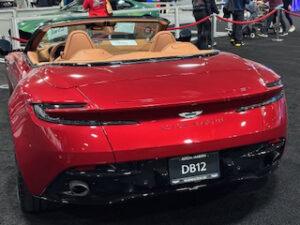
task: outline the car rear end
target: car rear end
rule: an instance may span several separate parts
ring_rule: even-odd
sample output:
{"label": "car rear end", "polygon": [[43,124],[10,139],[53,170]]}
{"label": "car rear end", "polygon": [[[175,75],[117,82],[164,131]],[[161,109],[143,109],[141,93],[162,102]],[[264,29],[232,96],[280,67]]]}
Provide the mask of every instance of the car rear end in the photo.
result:
{"label": "car rear end", "polygon": [[[286,120],[285,101],[283,96],[277,101],[265,106],[239,112],[240,108],[230,107],[226,110],[216,110],[209,111],[203,106],[194,108],[185,106],[183,110],[177,110],[173,108],[166,109],[171,117],[161,117],[165,114],[160,110],[156,114],[152,111],[143,119],[134,114],[137,124],[102,125],[103,130],[107,137],[114,155],[115,162],[101,165],[76,166],[63,171],[52,183],[44,194],[56,200],[62,199],[74,202],[89,203],[93,200],[100,202],[118,201],[125,199],[150,195],[172,191],[193,190],[202,187],[221,183],[254,178],[260,178],[268,174],[279,165],[279,160],[284,150],[286,133]],[[203,114],[194,118],[181,118],[178,112],[195,112],[203,110]],[[121,112],[116,118],[122,118],[127,112]],[[83,184],[84,188],[80,188]]]}
{"label": "car rear end", "polygon": [[[26,119],[20,117],[20,112],[14,111],[18,101],[10,100],[10,112],[17,156],[25,180],[31,193],[42,198],[58,202],[87,204],[96,203],[105,203],[175,191],[195,190],[202,187],[232,181],[263,177],[276,168],[283,153],[286,139],[287,117],[285,97],[280,77],[258,64],[242,60],[238,57],[223,53],[219,55],[206,58],[105,66],[104,67],[66,66],[62,71],[60,66],[45,68],[47,72],[39,78],[31,77],[29,93],[25,96],[39,96],[39,98],[31,98],[24,113]],[[35,139],[25,139],[26,133],[36,134]],[[13,95],[16,99],[22,95],[15,91]],[[21,146],[31,146],[25,149]]]}

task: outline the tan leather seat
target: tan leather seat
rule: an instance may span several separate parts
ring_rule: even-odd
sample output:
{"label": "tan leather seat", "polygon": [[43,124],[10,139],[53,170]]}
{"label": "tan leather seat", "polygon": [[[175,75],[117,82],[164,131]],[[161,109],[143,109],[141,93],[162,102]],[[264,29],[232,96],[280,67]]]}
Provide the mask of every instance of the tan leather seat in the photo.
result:
{"label": "tan leather seat", "polygon": [[33,64],[38,64],[39,62],[39,58],[37,53],[33,51],[29,51],[28,50],[27,55]]}
{"label": "tan leather seat", "polygon": [[61,55],[61,59],[65,60],[69,60],[71,58],[79,51],[86,49],[95,49],[93,42],[89,36],[85,31],[79,30],[75,30],[77,31],[72,31],[68,36],[63,54]]}
{"label": "tan leather seat", "polygon": [[103,49],[85,49],[79,51],[70,58],[70,61],[77,61],[79,62],[84,61],[88,62],[89,61],[94,61],[95,59],[99,61],[102,61],[112,56],[112,55],[105,50]]}
{"label": "tan leather seat", "polygon": [[162,50],[163,48],[172,43],[175,43],[176,41],[176,40],[172,34],[171,32],[167,31],[163,31],[159,32],[153,37],[151,43],[152,41],[149,51],[154,52],[158,52]]}

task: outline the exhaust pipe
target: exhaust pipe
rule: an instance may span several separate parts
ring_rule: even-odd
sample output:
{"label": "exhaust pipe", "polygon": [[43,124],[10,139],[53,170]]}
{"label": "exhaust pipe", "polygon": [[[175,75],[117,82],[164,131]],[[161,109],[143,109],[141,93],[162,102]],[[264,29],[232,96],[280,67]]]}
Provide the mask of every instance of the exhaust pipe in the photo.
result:
{"label": "exhaust pipe", "polygon": [[71,192],[73,196],[76,196],[83,197],[88,195],[90,191],[88,184],[86,182],[74,180],[69,183],[69,187]]}

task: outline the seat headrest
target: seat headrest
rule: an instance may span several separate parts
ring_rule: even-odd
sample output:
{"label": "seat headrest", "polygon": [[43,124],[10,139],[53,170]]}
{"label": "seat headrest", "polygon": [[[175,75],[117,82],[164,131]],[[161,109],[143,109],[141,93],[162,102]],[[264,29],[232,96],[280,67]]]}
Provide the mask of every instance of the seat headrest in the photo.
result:
{"label": "seat headrest", "polygon": [[156,52],[161,51],[163,48],[172,43],[175,43],[176,41],[175,37],[173,36],[171,32],[167,31],[159,31],[152,39],[152,43],[150,47],[149,51]]}
{"label": "seat headrest", "polygon": [[95,47],[92,40],[86,32],[81,30],[75,30],[77,31],[72,31],[68,36],[65,47],[62,57],[63,60],[69,60],[75,54],[79,51],[85,49],[94,49]]}

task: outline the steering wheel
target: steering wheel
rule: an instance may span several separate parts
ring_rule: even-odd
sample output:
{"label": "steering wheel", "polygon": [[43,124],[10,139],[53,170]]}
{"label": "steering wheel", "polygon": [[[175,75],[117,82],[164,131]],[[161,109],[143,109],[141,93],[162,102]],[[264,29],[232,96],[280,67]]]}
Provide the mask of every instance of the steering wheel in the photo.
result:
{"label": "steering wheel", "polygon": [[66,43],[64,42],[62,42],[52,47],[49,54],[49,61],[52,62],[60,56],[61,51],[64,51],[65,45]]}

